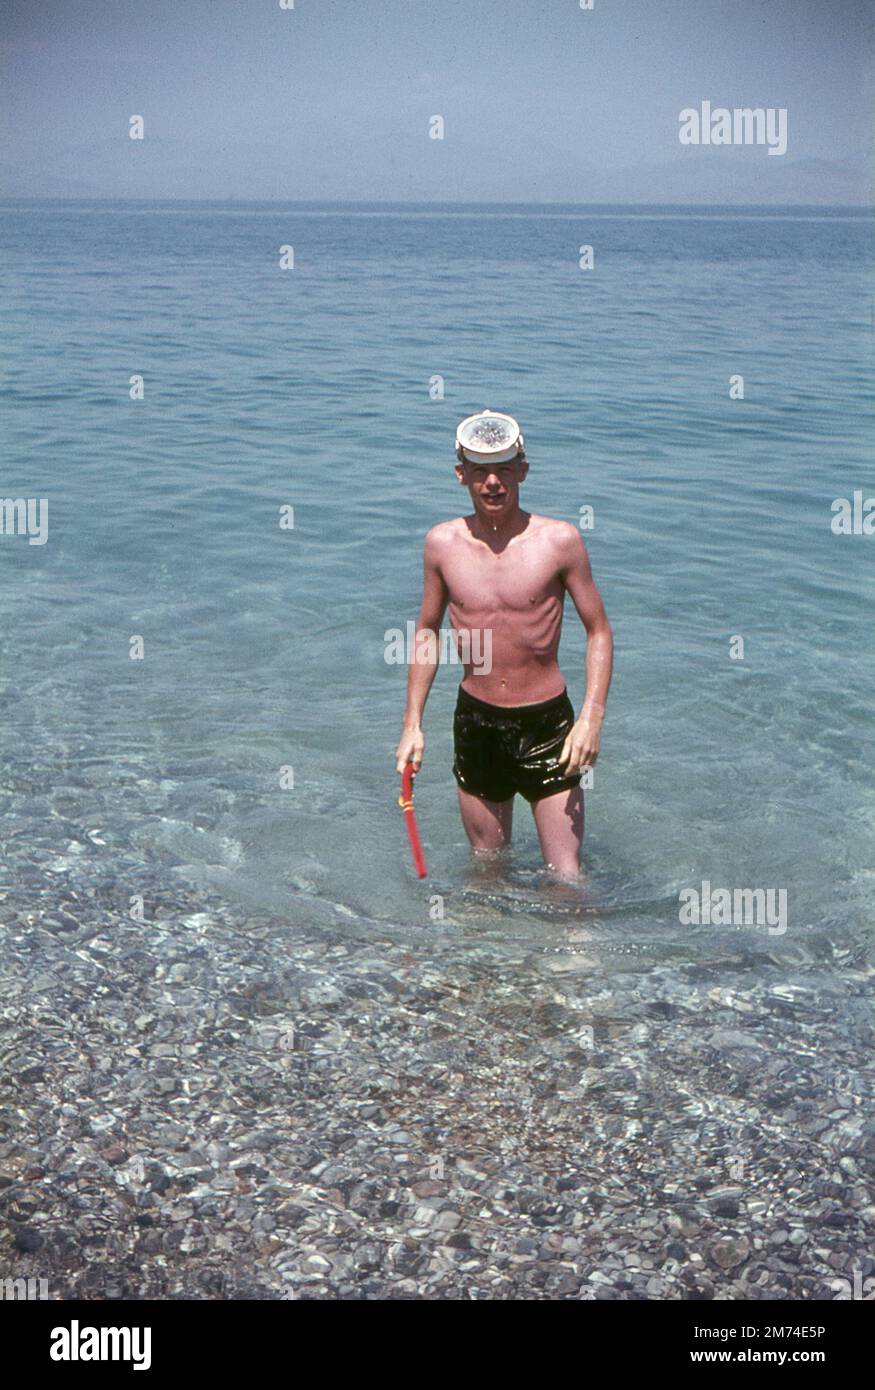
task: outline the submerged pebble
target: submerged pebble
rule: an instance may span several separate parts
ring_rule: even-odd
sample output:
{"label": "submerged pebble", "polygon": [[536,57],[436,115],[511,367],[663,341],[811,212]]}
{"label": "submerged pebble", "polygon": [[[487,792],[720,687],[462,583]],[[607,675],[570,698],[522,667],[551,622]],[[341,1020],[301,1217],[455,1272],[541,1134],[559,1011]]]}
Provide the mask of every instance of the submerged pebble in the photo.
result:
{"label": "submerged pebble", "polygon": [[[686,955],[599,953],[596,929],[588,932],[587,955],[551,947],[501,955],[493,942],[436,933],[411,945],[378,930],[352,932],[345,919],[306,924],[237,910],[214,894],[161,878],[131,857],[122,894],[97,871],[59,889],[57,860],[4,887],[0,933],[8,969],[0,986],[0,1016],[10,1043],[5,1120],[0,1140],[0,1198],[7,1220],[6,1263],[18,1276],[47,1277],[52,1298],[820,1299],[837,1297],[872,1243],[875,1128],[870,1119],[868,969],[849,949],[837,964],[825,947],[788,965],[751,953]],[[149,923],[131,920],[126,905],[137,891],[150,905]]]}

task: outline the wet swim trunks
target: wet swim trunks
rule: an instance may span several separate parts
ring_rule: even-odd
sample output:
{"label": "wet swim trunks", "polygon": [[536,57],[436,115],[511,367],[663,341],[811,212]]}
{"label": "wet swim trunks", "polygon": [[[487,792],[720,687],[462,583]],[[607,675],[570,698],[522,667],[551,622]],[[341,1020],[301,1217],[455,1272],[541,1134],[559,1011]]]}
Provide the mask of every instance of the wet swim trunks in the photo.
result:
{"label": "wet swim trunks", "polygon": [[498,706],[478,700],[460,686],[454,719],[454,777],[462,789],[489,801],[506,801],[516,793],[533,802],[580,785],[581,775],[567,776],[557,761],[567,735],[575,721],[573,709],[566,691],[551,700],[537,704],[515,707]]}

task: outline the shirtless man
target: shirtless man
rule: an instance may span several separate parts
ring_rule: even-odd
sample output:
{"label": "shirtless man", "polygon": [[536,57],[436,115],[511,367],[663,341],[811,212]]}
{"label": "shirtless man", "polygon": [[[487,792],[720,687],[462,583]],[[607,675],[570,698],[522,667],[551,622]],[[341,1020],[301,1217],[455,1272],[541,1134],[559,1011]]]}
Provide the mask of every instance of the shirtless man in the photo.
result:
{"label": "shirtless man", "polygon": [[[596,763],[612,665],[612,633],[579,530],[574,525],[522,511],[518,491],[528,472],[523,438],[513,418],[487,410],[462,422],[457,433],[457,478],[469,491],[474,513],[436,525],[425,537],[424,592],[416,633],[434,633],[424,648],[436,655],[410,664],[403,730],[396,753],[398,773],[410,761],[418,771],[424,752],[422,714],[436,671],[439,628],[447,606],[461,652],[483,651],[483,632],[491,632],[491,668],[465,661],[454,721],[454,770],[464,828],[475,851],[497,850],[510,842],[514,793],[530,801],[545,864],[563,879],[578,877],[584,823],[581,772]],[[566,591],[588,633],[585,699],[577,721],[557,661]]]}

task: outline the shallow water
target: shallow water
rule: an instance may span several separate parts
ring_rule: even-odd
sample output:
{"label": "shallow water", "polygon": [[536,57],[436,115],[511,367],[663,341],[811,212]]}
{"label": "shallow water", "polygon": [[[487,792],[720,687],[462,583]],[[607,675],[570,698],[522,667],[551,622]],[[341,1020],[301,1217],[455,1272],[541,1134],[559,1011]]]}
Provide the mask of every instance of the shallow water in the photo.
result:
{"label": "shallow water", "polygon": [[[791,937],[827,923],[865,934],[872,893],[873,759],[870,539],[830,533],[830,505],[870,477],[871,409],[862,390],[871,310],[871,219],[864,214],[497,211],[19,205],[5,215],[3,293],[12,308],[3,354],[4,494],[49,497],[50,543],[2,537],[3,731],[8,808],[26,817],[69,806],[161,864],[185,863],[228,893],[284,912],[296,892],[335,900],[359,919],[415,927],[427,921],[428,892],[442,892],[449,918],[483,917],[462,885],[468,864],[450,777],[450,715],[458,671],[442,671],[428,707],[428,752],[416,803],[433,879],[423,888],[411,881],[391,769],[406,671],[384,663],[384,632],[416,614],[423,531],[459,507],[450,447],[456,418],[485,403],[514,410],[526,429],[532,468],[525,499],[532,508],[572,519],[591,502],[597,522],[586,538],[617,637],[617,669],[596,786],[587,799],[590,899],[614,931],[638,919],[671,922],[679,889],[700,883],[787,888]],[[520,804],[509,888],[498,893],[503,932],[549,921],[537,883],[538,853],[527,809]],[[561,657],[574,700],[582,694],[583,634],[570,611]],[[589,238],[597,248],[597,270],[579,271],[575,248]],[[296,270],[278,270],[276,247],[295,244]],[[131,372],[146,375],[146,399],[127,399]],[[745,374],[746,400],[729,400],[730,373]],[[127,657],[132,633],[146,637],[145,661]],[[428,399],[431,374],[445,376],[446,400]],[[295,506],[294,531],[278,528],[280,504]],[[279,790],[281,766],[294,766],[294,790]],[[745,638],[744,661],[728,657],[733,634]]]}

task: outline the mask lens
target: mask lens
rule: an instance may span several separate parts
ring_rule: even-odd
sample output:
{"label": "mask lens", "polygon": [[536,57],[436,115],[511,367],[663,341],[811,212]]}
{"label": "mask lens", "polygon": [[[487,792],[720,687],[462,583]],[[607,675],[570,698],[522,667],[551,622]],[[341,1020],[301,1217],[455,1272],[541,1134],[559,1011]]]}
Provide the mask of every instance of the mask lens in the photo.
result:
{"label": "mask lens", "polygon": [[474,423],[466,433],[465,443],[477,449],[492,451],[508,447],[513,441],[513,435],[508,423],[500,419],[487,417]]}

